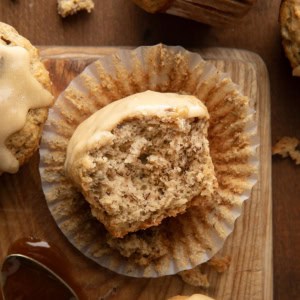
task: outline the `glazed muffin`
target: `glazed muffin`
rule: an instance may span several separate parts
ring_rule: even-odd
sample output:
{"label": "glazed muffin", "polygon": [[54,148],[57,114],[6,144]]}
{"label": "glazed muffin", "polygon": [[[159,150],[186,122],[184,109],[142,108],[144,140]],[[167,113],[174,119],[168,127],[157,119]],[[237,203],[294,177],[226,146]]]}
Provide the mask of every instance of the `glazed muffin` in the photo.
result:
{"label": "glazed muffin", "polygon": [[19,167],[29,160],[32,155],[38,148],[44,122],[46,121],[48,112],[48,107],[52,105],[53,97],[51,94],[51,84],[48,72],[40,60],[37,49],[26,39],[20,35],[14,28],[4,23],[0,23],[0,72],[1,76],[0,83],[0,87],[3,92],[0,99],[5,101],[0,101],[1,116],[0,127],[0,174],[4,172],[14,173],[18,171]]}
{"label": "glazed muffin", "polygon": [[[58,226],[73,245],[87,256],[102,266],[121,274],[137,277],[155,277],[169,275],[193,268],[207,261],[219,251],[230,233],[254,184],[257,167],[256,139],[252,138],[256,134],[255,115],[249,100],[232,81],[228,76],[198,55],[179,47],[158,45],[150,47],[140,47],[134,50],[121,49],[112,55],[102,56],[76,77],[58,98],[45,126],[41,148],[40,170],[45,197],[49,208]],[[148,89],[163,95],[193,95],[192,99],[196,99],[197,107],[203,103],[209,115],[203,114],[199,117],[183,118],[181,114],[189,109],[164,111],[160,115],[160,109],[155,109],[155,114],[146,115],[134,112],[131,118],[117,118],[118,122],[110,122],[120,114],[113,109],[120,99],[141,93],[146,94]],[[183,150],[198,169],[189,171],[206,174],[202,181],[201,176],[185,177],[184,161],[178,158]],[[166,197],[167,188],[159,190],[161,182],[182,195],[162,207],[155,195]],[[100,118],[100,123],[92,121],[100,111],[109,112]],[[213,181],[212,170],[217,180],[213,195],[209,196]],[[78,134],[78,147],[71,141],[82,128],[83,134]],[[97,133],[97,124],[109,127]],[[191,149],[197,149],[197,156],[203,159],[193,160],[196,156]],[[191,198],[182,202],[189,189]],[[130,195],[135,188],[139,188],[134,198]],[[158,178],[158,184],[151,184],[152,178]],[[119,109],[122,115],[128,116],[125,109]],[[87,140],[88,131],[95,132]],[[206,191],[201,197],[193,197],[197,194]],[[157,214],[148,208],[159,209]],[[172,114],[177,111],[177,117],[172,119]],[[209,157],[214,165],[210,169]],[[91,119],[89,129],[84,130]],[[151,195],[153,201],[146,203]],[[154,142],[156,151],[151,150]],[[167,118],[160,118],[167,112]],[[209,147],[206,141],[206,127]],[[174,217],[169,213],[174,209]],[[142,176],[147,174],[147,180]]]}
{"label": "glazed muffin", "polygon": [[296,0],[284,0],[281,5],[280,12],[280,21],[281,29],[282,41],[286,56],[287,56],[293,69],[293,76],[300,76],[300,2]]}
{"label": "glazed muffin", "polygon": [[211,198],[217,187],[217,183],[211,158],[209,152],[209,144],[207,138],[208,123],[209,117],[206,107],[195,97],[170,93],[146,92],[135,94],[112,103],[95,113],[81,124],[74,133],[68,145],[67,156],[65,165],[67,174],[80,189],[86,199],[91,205],[92,213],[106,228],[113,237],[122,237],[128,233],[160,224],[164,218],[174,216],[185,211],[189,207]]}

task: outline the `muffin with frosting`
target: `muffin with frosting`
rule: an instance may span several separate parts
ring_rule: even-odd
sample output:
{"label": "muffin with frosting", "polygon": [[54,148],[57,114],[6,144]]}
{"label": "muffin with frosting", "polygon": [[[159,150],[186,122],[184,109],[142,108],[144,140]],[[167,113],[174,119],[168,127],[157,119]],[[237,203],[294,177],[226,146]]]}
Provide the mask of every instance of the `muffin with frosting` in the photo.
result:
{"label": "muffin with frosting", "polygon": [[195,267],[207,261],[219,251],[230,234],[255,181],[256,163],[256,145],[253,138],[256,132],[253,110],[248,99],[227,75],[202,59],[200,55],[178,47],[157,45],[149,47],[140,47],[134,50],[121,49],[112,55],[102,56],[76,77],[57,99],[54,108],[50,112],[42,139],[40,169],[43,188],[48,206],[56,222],[70,242],[86,255],[101,265],[120,274],[137,277],[155,277],[175,274]]}
{"label": "muffin with frosting", "polygon": [[23,37],[12,27],[4,23],[0,23],[0,109],[1,113],[0,124],[0,174],[5,172],[12,173],[16,173],[21,165],[27,162],[32,155],[38,148],[43,126],[47,118],[48,112],[48,107],[52,105],[53,101],[53,97],[51,93],[51,83],[48,72],[39,58],[38,51],[28,40]]}
{"label": "muffin with frosting", "polygon": [[80,189],[86,200],[90,203],[93,215],[99,220],[114,237],[124,237],[128,232],[133,232],[160,224],[163,219],[182,213],[189,207],[211,198],[217,185],[213,164],[209,152],[209,146],[207,135],[209,115],[206,108],[196,97],[171,93],[162,93],[150,91],[138,93],[111,103],[92,115],[77,128],[69,141],[65,166],[67,174]]}

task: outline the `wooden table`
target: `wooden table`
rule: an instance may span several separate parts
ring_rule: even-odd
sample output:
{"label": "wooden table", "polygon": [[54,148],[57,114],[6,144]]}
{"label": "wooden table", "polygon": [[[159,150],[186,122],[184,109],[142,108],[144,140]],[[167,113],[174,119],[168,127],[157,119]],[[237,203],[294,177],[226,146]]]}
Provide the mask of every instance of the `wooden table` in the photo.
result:
{"label": "wooden table", "polygon": [[[12,25],[23,35],[29,38],[33,44],[42,45],[90,45],[94,46],[111,45],[131,45],[152,44],[160,42],[168,44],[179,44],[186,47],[218,46],[242,48],[256,52],[263,58],[269,70],[271,86],[272,124],[272,138],[274,143],[279,137],[286,135],[300,137],[300,99],[299,78],[292,78],[288,62],[285,58],[281,46],[278,22],[278,13],[280,0],[259,0],[250,13],[244,18],[240,24],[232,28],[214,29],[195,22],[166,15],[149,15],[133,5],[130,0],[96,0],[96,10],[90,15],[83,13],[63,20],[56,14],[56,1],[13,0],[1,0],[0,7],[0,20]],[[296,166],[288,159],[273,158],[273,205],[274,239],[274,299],[300,299],[300,284],[300,183],[300,168]]]}

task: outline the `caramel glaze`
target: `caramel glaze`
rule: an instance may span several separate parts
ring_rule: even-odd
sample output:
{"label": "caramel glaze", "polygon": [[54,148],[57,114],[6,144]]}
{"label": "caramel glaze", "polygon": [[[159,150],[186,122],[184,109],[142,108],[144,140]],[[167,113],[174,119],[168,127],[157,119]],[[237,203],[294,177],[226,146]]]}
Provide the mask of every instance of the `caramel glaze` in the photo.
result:
{"label": "caramel glaze", "polygon": [[[6,297],[5,300],[13,300],[17,299],[24,300],[36,300],[34,299],[51,300],[74,300],[76,299],[69,289],[57,278],[47,270],[21,257],[13,257],[3,266],[4,278],[3,290]],[[75,292],[79,299],[84,299],[79,288],[70,275],[71,267],[65,257],[60,250],[46,242],[35,238],[24,238],[18,240],[12,244],[8,251],[8,255],[13,254],[19,254],[27,256],[36,260],[50,269],[66,282]]]}

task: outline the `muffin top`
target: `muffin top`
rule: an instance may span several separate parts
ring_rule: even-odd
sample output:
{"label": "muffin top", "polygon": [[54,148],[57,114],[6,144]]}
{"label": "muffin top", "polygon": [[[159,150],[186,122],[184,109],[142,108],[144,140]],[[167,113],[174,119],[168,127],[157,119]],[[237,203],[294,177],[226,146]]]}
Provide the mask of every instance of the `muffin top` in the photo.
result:
{"label": "muffin top", "polygon": [[207,109],[196,97],[187,95],[181,95],[173,93],[162,93],[151,91],[147,91],[132,95],[117,101],[111,103],[95,113],[77,127],[70,140],[68,145],[65,166],[67,172],[76,159],[89,149],[89,146],[97,142],[98,147],[107,143],[111,139],[112,135],[109,131],[126,119],[131,119],[137,116],[157,116],[162,118],[168,116],[186,118],[200,117],[208,119],[209,117]]}

